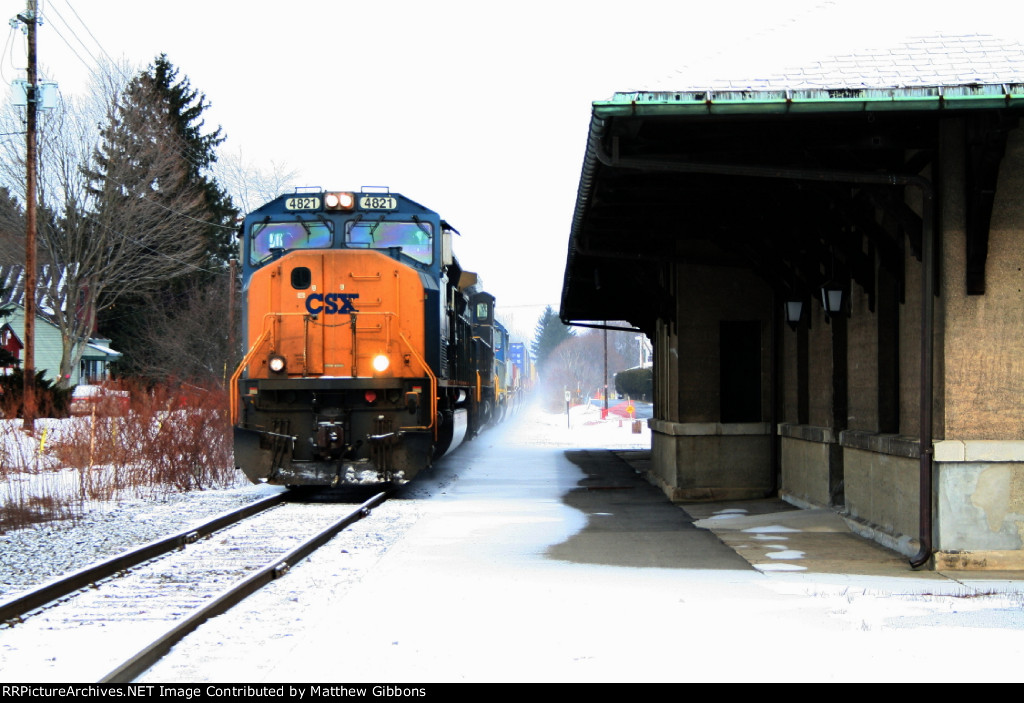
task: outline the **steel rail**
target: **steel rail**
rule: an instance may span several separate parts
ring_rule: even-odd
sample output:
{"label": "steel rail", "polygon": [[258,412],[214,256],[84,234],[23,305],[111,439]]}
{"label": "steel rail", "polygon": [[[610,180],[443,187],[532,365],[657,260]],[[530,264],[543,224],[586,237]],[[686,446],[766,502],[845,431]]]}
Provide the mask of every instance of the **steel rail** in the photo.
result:
{"label": "steel rail", "polygon": [[67,595],[98,581],[184,546],[234,523],[272,507],[284,501],[287,494],[283,492],[221,514],[206,522],[170,536],[159,539],[61,577],[0,603],[0,622],[19,618],[31,611],[63,596]]}
{"label": "steel rail", "polygon": [[370,514],[370,509],[378,505],[388,497],[390,491],[384,491],[375,495],[344,517],[283,556],[269,563],[257,572],[233,585],[207,605],[194,611],[186,618],[99,680],[98,683],[128,683],[155,664],[177,643],[209,619],[223,613],[275,579],[281,577],[293,566],[317,549],[324,545],[340,531]]}

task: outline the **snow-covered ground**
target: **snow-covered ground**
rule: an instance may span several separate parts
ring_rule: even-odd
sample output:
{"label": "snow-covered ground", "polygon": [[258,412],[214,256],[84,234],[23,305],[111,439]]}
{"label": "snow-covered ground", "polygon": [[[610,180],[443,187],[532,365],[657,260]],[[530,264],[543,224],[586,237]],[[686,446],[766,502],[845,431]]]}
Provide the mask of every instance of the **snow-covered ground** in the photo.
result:
{"label": "snow-covered ground", "polygon": [[[647,426],[614,416],[602,422],[600,407],[577,406],[569,413],[547,413],[534,406],[444,459],[447,463],[401,500],[391,501],[236,609],[207,623],[140,679],[147,682],[670,681],[820,680],[917,681],[944,679],[952,669],[970,680],[1019,680],[1024,641],[1024,581],[1005,581],[989,592],[936,576],[931,580],[744,570],[641,568],[564,562],[547,556],[549,548],[572,538],[588,520],[561,498],[579,479],[557,448],[648,449],[651,439]],[[16,552],[59,571],[70,559],[50,555],[58,541],[91,562],[94,543],[127,539],[126,525],[150,529],[140,542],[277,489],[254,486],[99,508],[76,528],[63,530],[55,525],[0,537],[4,564]],[[524,451],[545,457],[565,478],[552,482],[548,465],[531,473],[517,455]],[[785,531],[752,531],[749,539],[770,541],[779,556],[788,556]],[[496,479],[508,492],[500,501],[487,491]],[[5,652],[0,629],[0,650],[10,667],[17,653]]]}
{"label": "snow-covered ground", "polygon": [[[61,462],[63,457],[72,456],[81,460],[69,447],[89,446],[89,440],[110,445],[146,447],[144,434],[152,436],[159,424],[179,421],[175,413],[161,413],[148,432],[130,429],[133,417],[100,418],[90,435],[91,417],[43,418],[37,421],[34,436],[21,431],[21,420],[0,420],[0,503],[6,510],[33,509],[49,516],[73,514],[73,519],[43,521],[24,529],[8,529],[0,535],[0,599],[30,587],[184,528],[258,498],[272,488],[253,486],[240,476],[232,489],[167,494],[169,489],[135,483],[128,474],[145,472],[145,467],[86,463],[77,468]],[[95,495],[114,495],[116,500],[95,499]]]}
{"label": "snow-covered ground", "polygon": [[[646,420],[636,422],[625,415],[622,401],[616,401],[609,404],[618,410],[610,413],[606,419],[602,419],[603,404],[595,400],[586,404],[573,406],[569,412],[548,412],[534,404],[525,407],[509,420],[509,428],[502,438],[507,444],[547,447],[600,447],[612,449],[649,449],[651,445],[651,435]],[[646,409],[649,415],[649,404],[634,403],[634,407],[639,415]]]}
{"label": "snow-covered ground", "polygon": [[5,599],[18,592],[149,542],[176,532],[206,519],[248,503],[279,489],[251,485],[234,489],[203,491],[170,495],[153,499],[134,499],[105,503],[93,503],[82,517],[74,520],[47,522],[33,527],[0,534],[0,599]]}
{"label": "snow-covered ground", "polygon": [[[985,680],[1019,680],[1024,641],[1021,583],[1001,583],[998,592],[982,592],[936,575],[912,578],[800,573],[746,569],[645,568],[558,559],[551,552],[584,534],[601,542],[601,514],[586,516],[563,499],[583,478],[557,448],[647,448],[650,440],[645,426],[635,435],[631,421],[600,420],[600,410],[579,407],[567,416],[531,408],[515,421],[463,447],[450,458],[458,465],[418,508],[417,518],[397,541],[375,550],[343,541],[327,547],[236,610],[205,625],[140,679],[146,682],[248,682],[616,681],[917,681],[942,679],[952,666],[965,678]],[[781,546],[795,533],[749,533]],[[647,536],[615,535],[641,550]],[[607,513],[620,509],[609,491]],[[388,501],[387,510],[403,510],[397,501]]]}
{"label": "snow-covered ground", "polygon": [[[241,477],[237,488],[174,493],[151,499],[131,498],[108,502],[90,501],[83,515],[75,520],[45,522],[32,527],[0,534],[0,551],[3,567],[0,571],[0,599],[88,565],[194,524],[282,489],[269,486],[254,486]],[[606,446],[610,448],[646,448],[650,446],[650,433],[645,421],[639,434],[633,433],[633,422],[618,415],[602,422],[599,407],[585,405],[572,407],[568,420],[565,413],[547,413],[532,405],[510,420],[513,442],[538,446]],[[47,480],[52,486],[42,492],[75,496],[79,472],[70,469],[62,470],[45,450],[46,443],[56,441],[69,425],[81,420],[73,418],[66,420],[40,420],[36,439],[15,430],[1,432],[3,456],[17,456],[23,464],[38,460],[38,465],[52,473],[14,476],[14,482]]]}

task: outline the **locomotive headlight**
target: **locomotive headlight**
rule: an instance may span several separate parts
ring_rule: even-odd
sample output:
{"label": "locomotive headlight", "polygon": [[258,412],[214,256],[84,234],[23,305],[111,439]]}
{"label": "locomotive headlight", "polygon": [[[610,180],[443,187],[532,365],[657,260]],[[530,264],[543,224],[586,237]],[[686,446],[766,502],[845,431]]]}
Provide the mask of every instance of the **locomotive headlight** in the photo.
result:
{"label": "locomotive headlight", "polygon": [[269,358],[268,363],[269,370],[274,373],[279,373],[283,372],[286,366],[286,361],[284,357],[279,355],[274,355]]}
{"label": "locomotive headlight", "polygon": [[353,193],[343,192],[332,192],[325,195],[324,201],[326,209],[331,210],[348,210],[352,209],[355,203],[355,199]]}
{"label": "locomotive headlight", "polygon": [[384,371],[388,368],[390,361],[388,355],[380,354],[373,358],[372,365],[375,371],[379,373]]}

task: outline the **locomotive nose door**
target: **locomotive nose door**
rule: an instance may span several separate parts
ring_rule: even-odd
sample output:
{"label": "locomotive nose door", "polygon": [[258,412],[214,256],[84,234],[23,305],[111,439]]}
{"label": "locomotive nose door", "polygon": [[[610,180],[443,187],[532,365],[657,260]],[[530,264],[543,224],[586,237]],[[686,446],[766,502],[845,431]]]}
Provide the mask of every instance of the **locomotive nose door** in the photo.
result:
{"label": "locomotive nose door", "polygon": [[294,254],[285,260],[279,282],[278,309],[281,313],[279,324],[279,353],[285,355],[290,372],[304,375],[319,375],[324,373],[323,340],[323,325],[316,302],[324,293],[323,255],[311,254]]}

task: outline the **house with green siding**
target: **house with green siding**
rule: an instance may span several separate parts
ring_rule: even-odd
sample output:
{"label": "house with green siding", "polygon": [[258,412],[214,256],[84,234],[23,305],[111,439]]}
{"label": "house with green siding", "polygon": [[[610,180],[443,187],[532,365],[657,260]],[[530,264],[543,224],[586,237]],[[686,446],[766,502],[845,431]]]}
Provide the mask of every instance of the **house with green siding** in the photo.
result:
{"label": "house with green siding", "polygon": [[[119,360],[122,354],[109,348],[109,340],[98,338],[91,338],[85,342],[81,361],[72,373],[69,385],[94,384],[110,378],[110,364]],[[58,327],[43,316],[37,315],[35,329],[35,371],[44,371],[44,377],[49,380],[57,380],[62,353],[62,344],[61,333]],[[23,345],[25,318],[24,306],[16,305],[10,316],[6,319],[5,327],[10,329],[18,343],[19,347]],[[21,359],[24,351],[16,355]]]}
{"label": "house with green siding", "polygon": [[[0,271],[0,288],[3,292],[4,307],[10,310],[10,314],[0,322],[0,342],[22,362],[24,354],[24,331],[25,323],[23,266],[1,266]],[[49,299],[48,294],[44,294],[45,300],[41,300],[36,310],[34,367],[37,372],[42,371],[48,380],[58,381],[62,351],[62,334],[60,328],[47,316],[47,311],[56,309],[59,303]],[[122,355],[109,347],[109,340],[98,337],[91,337],[81,343],[83,347],[81,361],[72,371],[68,385],[95,383],[108,379],[110,375],[110,365],[120,359]],[[55,267],[44,266],[40,272],[38,291],[60,291],[60,271]],[[59,279],[54,286],[50,280],[55,275]]]}

